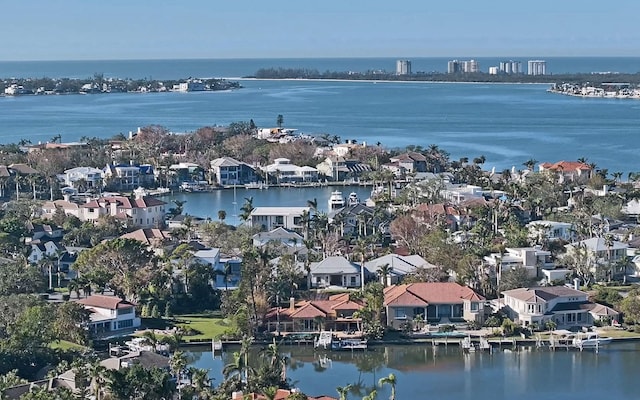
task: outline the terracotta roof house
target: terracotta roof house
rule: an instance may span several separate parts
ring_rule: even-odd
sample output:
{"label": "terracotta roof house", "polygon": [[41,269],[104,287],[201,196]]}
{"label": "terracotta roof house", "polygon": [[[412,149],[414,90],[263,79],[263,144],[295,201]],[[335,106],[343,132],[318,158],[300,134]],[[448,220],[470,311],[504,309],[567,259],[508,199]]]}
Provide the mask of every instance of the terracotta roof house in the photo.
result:
{"label": "terracotta roof house", "polygon": [[272,332],[318,332],[322,330],[330,330],[336,332],[347,332],[359,330],[361,319],[353,317],[353,313],[363,308],[364,304],[360,301],[352,300],[347,292],[331,296],[326,300],[301,301],[296,304],[292,297],[288,308],[279,307],[273,308],[267,313],[266,318],[267,329]]}
{"label": "terracotta roof house", "polygon": [[554,321],[559,329],[588,327],[593,325],[594,320],[601,320],[608,318],[618,319],[618,312],[608,307],[590,302],[587,293],[567,286],[549,286],[545,287],[519,288],[503,292],[504,300],[504,308],[508,316],[516,322],[524,326],[535,324],[542,326],[548,321]]}
{"label": "terracotta roof house", "polygon": [[427,168],[426,157],[420,153],[414,152],[407,152],[390,158],[390,164],[398,166],[400,170],[408,173],[419,172],[426,172]]}
{"label": "terracotta roof house", "polygon": [[548,171],[556,175],[559,183],[570,182],[585,183],[590,177],[592,169],[588,164],[582,162],[566,161],[559,161],[555,163],[550,163],[546,162],[539,165],[539,171],[542,172]]}
{"label": "terracotta roof house", "polygon": [[[243,394],[243,392],[233,392],[231,400],[266,400],[269,398],[267,397],[261,394],[253,393]],[[274,400],[284,400],[288,399],[291,395],[296,393],[300,393],[300,391],[295,389],[290,390],[282,389],[278,389],[274,397],[270,398]],[[308,396],[304,397],[310,400],[338,400],[334,397],[332,397],[323,395],[318,397]]]}
{"label": "terracotta roof house", "polygon": [[151,228],[163,225],[165,220],[165,207],[166,203],[153,197],[139,196],[132,198],[121,196],[108,196],[95,199],[81,205],[80,219],[83,221],[95,221],[103,216],[108,215],[125,220],[127,224],[133,227]]}
{"label": "terracotta roof house", "polygon": [[120,238],[136,240],[146,245],[149,250],[160,256],[164,255],[166,250],[173,248],[172,238],[168,232],[160,229],[150,228],[142,228],[122,235],[121,234]]}
{"label": "terracotta roof house", "polygon": [[122,331],[126,331],[140,326],[141,320],[136,316],[135,305],[116,296],[94,295],[76,301],[90,312],[90,321],[88,325],[89,332],[96,334],[113,334]]}
{"label": "terracotta roof house", "polygon": [[384,306],[386,310],[387,325],[399,329],[405,322],[412,322],[420,314],[422,321],[433,323],[455,323],[469,321],[484,322],[484,306],[485,298],[469,288],[453,282],[424,282],[418,283],[398,285],[385,288],[384,293]]}

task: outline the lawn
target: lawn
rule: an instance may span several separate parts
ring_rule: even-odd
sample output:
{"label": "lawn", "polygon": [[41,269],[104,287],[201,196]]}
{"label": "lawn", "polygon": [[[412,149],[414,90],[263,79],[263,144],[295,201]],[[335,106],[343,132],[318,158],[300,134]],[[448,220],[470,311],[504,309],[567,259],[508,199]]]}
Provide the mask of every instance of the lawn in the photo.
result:
{"label": "lawn", "polygon": [[[223,334],[229,327],[224,318],[206,313],[201,314],[189,314],[177,315],[170,319],[143,319],[143,326],[152,329],[165,329],[175,327],[182,327],[188,329],[193,330],[194,335],[183,335],[184,342],[207,341],[216,338]],[[156,333],[159,337],[163,336],[157,332]]]}
{"label": "lawn", "polygon": [[53,349],[68,350],[76,350],[80,351],[88,349],[86,347],[75,343],[63,340],[62,340],[58,342],[53,341],[55,342],[50,343],[49,347]]}

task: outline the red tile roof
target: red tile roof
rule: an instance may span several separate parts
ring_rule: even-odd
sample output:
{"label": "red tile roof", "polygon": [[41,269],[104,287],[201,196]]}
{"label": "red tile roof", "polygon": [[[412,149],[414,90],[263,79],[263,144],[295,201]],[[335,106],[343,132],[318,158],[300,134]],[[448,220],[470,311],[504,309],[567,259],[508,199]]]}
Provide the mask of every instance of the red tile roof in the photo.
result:
{"label": "red tile roof", "polygon": [[86,306],[114,310],[120,308],[125,308],[133,306],[133,304],[129,302],[118,297],[113,296],[97,295],[93,295],[84,299],[78,300],[78,303]]}
{"label": "red tile roof", "polygon": [[591,167],[586,163],[570,161],[559,161],[553,164],[549,163],[542,163],[541,166],[544,169],[556,171],[574,171],[579,170],[590,171]]}
{"label": "red tile roof", "polygon": [[[458,304],[466,300],[482,301],[484,298],[469,288],[453,282],[424,282],[420,283],[397,285],[386,288],[384,292],[385,298],[384,305],[395,305],[399,306],[404,305],[410,306],[416,303],[416,305],[431,304]],[[408,304],[401,303],[406,300]],[[424,302],[420,304],[420,300]]]}
{"label": "red tile roof", "polygon": [[87,208],[97,208],[104,204],[108,207],[110,204],[115,203],[121,207],[126,209],[141,208],[146,208],[156,206],[165,205],[166,203],[162,201],[152,197],[144,197],[136,199],[132,199],[124,196],[113,196],[109,197],[103,197],[89,202],[82,205],[82,207]]}

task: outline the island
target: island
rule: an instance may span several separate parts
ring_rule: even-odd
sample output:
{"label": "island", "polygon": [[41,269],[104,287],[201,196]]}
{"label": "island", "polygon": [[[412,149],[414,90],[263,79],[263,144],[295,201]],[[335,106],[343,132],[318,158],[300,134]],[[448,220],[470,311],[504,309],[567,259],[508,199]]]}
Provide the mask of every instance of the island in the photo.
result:
{"label": "island", "polygon": [[239,83],[224,79],[212,78],[195,78],[160,80],[146,79],[125,79],[106,77],[102,74],[94,74],[93,77],[83,79],[69,78],[8,78],[0,80],[0,90],[2,94],[7,96],[26,95],[75,94],[124,93],[171,92],[220,91],[242,88]]}

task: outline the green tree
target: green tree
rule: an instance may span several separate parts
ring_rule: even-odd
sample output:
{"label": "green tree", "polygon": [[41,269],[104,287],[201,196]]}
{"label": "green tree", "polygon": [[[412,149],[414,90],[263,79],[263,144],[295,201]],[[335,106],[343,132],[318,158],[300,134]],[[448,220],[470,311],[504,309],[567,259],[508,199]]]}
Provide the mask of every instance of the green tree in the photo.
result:
{"label": "green tree", "polygon": [[348,394],[352,387],[352,386],[353,385],[349,384],[343,387],[337,387],[336,390],[338,392],[339,396],[339,400],[347,400],[347,398]]}
{"label": "green tree", "polygon": [[282,126],[284,122],[284,118],[282,114],[278,114],[277,118],[276,123],[278,127],[282,127]]}

